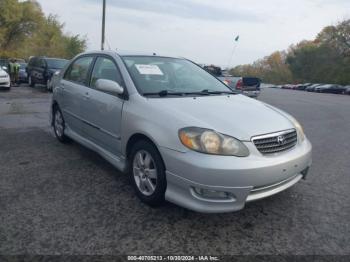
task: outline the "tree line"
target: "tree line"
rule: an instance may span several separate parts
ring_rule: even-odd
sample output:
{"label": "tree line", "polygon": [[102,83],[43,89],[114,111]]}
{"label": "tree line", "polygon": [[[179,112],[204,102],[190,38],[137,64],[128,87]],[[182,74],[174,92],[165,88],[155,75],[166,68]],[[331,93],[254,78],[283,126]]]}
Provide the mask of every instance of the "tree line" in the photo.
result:
{"label": "tree line", "polygon": [[86,49],[87,41],[86,37],[82,37],[79,35],[72,35],[64,32],[64,24],[60,22],[56,15],[45,16],[39,3],[34,0],[21,1],[17,0],[0,0],[0,58],[23,58],[27,59],[31,56],[40,56],[57,57],[69,59],[82,52]]}
{"label": "tree line", "polygon": [[305,40],[295,45],[290,46],[287,50],[281,51],[277,51],[268,56],[256,61],[251,64],[237,66],[231,69],[230,73],[235,76],[255,76],[261,78],[264,82],[276,84],[293,83],[306,83],[304,82],[319,83],[350,84],[350,19],[342,21],[335,25],[325,27],[317,36],[314,40],[308,41]]}

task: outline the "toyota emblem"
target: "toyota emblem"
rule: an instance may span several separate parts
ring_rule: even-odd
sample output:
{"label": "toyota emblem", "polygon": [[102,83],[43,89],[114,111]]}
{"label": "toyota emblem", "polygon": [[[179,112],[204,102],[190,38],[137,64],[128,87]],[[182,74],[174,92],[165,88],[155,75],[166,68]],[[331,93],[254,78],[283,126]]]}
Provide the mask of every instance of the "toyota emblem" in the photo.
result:
{"label": "toyota emblem", "polygon": [[277,137],[277,143],[280,145],[284,145],[286,142],[285,136],[281,135]]}

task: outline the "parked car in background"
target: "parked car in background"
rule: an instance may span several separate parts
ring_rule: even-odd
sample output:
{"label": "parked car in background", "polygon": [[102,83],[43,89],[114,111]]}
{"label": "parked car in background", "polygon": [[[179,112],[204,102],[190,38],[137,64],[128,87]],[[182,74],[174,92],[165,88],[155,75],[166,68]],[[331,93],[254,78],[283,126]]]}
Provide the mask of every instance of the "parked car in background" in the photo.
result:
{"label": "parked car in background", "polygon": [[0,67],[0,89],[3,90],[10,90],[11,86],[9,74],[4,70],[6,67],[7,66],[4,66]]}
{"label": "parked car in background", "polygon": [[299,84],[296,86],[296,90],[304,90],[308,87],[312,85],[311,83],[307,83],[303,84]]}
{"label": "parked car in background", "polygon": [[8,59],[0,59],[0,68],[5,71],[7,72],[8,70],[8,65],[9,63]]}
{"label": "parked car in background", "polygon": [[[259,78],[255,77],[243,77],[242,80],[243,85],[242,86],[241,90],[243,94],[249,96],[249,97],[253,97],[255,98],[259,96],[261,88],[260,89],[261,81]],[[237,89],[239,90],[239,85]]]}
{"label": "parked car in background", "polygon": [[267,88],[278,88],[278,85],[270,84],[264,84],[264,87]]}
{"label": "parked car in background", "polygon": [[50,89],[50,81],[55,72],[62,70],[68,62],[68,60],[56,58],[40,57],[32,57],[29,61],[27,68],[28,78],[28,82],[31,87],[35,87],[35,84],[40,84],[45,85],[48,90]]}
{"label": "parked car in background", "polygon": [[345,94],[347,88],[341,85],[332,85],[331,87],[325,90],[322,90],[326,93],[341,94]]}
{"label": "parked car in background", "polygon": [[217,78],[220,80],[229,87],[233,90],[236,90],[238,85],[241,86],[242,84],[242,77],[225,76],[218,76]]}
{"label": "parked car in background", "polygon": [[323,90],[325,90],[333,85],[331,84],[322,84],[324,85],[319,85],[314,88],[314,92],[318,92],[319,93],[323,92]]}
{"label": "parked car in background", "polygon": [[286,85],[282,85],[281,88],[284,89],[293,89],[294,85],[292,84],[284,84]]}
{"label": "parked car in background", "polygon": [[305,91],[310,92],[314,92],[316,87],[321,85],[323,84],[314,84],[310,86],[308,86],[305,90]]}
{"label": "parked car in background", "polygon": [[325,84],[327,85],[322,85],[315,87],[315,92],[324,93],[328,93],[341,94],[345,93],[346,89],[346,87],[340,85],[334,84]]}
{"label": "parked car in background", "polygon": [[19,82],[22,83],[27,83],[28,81],[27,67],[27,63],[22,63],[24,62],[20,63],[18,64],[20,64],[19,75]]}
{"label": "parked car in background", "polygon": [[52,76],[48,84],[48,88],[47,86],[48,91],[53,91],[53,89],[58,83],[58,79],[59,81],[60,73],[63,71],[56,71]]}
{"label": "parked car in background", "polygon": [[223,76],[219,76],[218,79],[219,79],[224,83],[231,89],[239,92],[249,97],[256,98],[258,97],[260,93],[261,88],[260,90],[261,81],[259,78],[253,77],[243,77]]}
{"label": "parked car in background", "polygon": [[346,90],[345,89],[345,94],[350,95],[350,85],[345,86]]}

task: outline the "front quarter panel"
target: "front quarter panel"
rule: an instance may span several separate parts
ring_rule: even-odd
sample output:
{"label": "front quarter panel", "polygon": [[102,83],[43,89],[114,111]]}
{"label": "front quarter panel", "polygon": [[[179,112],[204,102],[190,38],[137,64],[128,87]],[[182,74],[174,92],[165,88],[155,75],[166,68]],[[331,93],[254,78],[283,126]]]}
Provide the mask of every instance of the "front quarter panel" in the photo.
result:
{"label": "front quarter panel", "polygon": [[181,121],[175,117],[169,118],[170,114],[165,110],[152,106],[152,103],[149,103],[148,99],[134,93],[124,104],[122,119],[122,129],[121,133],[122,141],[122,151],[125,155],[128,141],[135,134],[141,134],[146,136],[154,142],[157,147],[163,147],[182,152],[186,152],[189,150],[183,146],[178,137],[178,130],[183,127]]}

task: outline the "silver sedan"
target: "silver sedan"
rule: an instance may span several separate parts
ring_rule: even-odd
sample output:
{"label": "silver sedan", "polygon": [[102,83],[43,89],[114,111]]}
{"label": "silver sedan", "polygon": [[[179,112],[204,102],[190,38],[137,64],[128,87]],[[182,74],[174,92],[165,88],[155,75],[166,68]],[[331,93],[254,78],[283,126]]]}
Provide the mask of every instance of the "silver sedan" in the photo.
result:
{"label": "silver sedan", "polygon": [[236,93],[196,64],[186,59],[148,55],[123,54],[108,51],[102,52],[90,52],[79,55],[60,73],[54,87],[51,110],[51,124],[58,140],[65,143],[72,139],[97,152],[118,169],[129,174],[137,196],[144,202],[153,206],[158,206],[166,200],[199,212],[228,212],[242,209],[247,202],[271,196],[292,186],[306,176],[311,163],[311,145],[306,137],[300,124],[290,115],[269,105]]}

